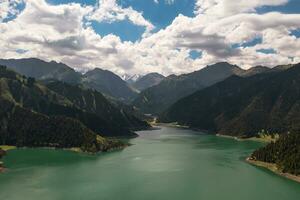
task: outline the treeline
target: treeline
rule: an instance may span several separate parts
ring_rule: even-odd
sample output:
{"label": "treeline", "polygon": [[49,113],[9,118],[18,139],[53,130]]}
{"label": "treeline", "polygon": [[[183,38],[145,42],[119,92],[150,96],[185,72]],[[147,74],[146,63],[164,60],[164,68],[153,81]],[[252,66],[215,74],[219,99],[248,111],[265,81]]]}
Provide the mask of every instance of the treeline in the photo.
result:
{"label": "treeline", "polygon": [[290,173],[296,175],[300,175],[300,134],[298,133],[288,133],[290,134],[285,134],[281,135],[279,139],[275,142],[273,142],[264,147],[257,150],[251,155],[251,159],[265,162],[270,163],[276,164],[282,172],[286,173]]}
{"label": "treeline", "polygon": [[6,122],[7,124],[7,129],[5,132],[1,132],[0,137],[1,144],[17,146],[18,147],[47,147],[64,148],[79,147],[82,151],[91,152],[106,151],[112,148],[116,148],[117,144],[122,147],[122,143],[116,143],[112,141],[109,141],[101,137],[86,127],[78,120],[62,116],[48,116],[17,106],[15,106],[9,114],[10,115]]}

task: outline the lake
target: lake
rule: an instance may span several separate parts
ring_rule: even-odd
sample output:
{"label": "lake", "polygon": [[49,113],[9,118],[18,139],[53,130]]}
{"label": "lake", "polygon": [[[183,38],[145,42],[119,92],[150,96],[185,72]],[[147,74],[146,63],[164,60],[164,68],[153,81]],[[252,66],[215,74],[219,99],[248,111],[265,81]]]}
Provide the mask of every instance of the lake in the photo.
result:
{"label": "lake", "polygon": [[91,155],[60,150],[38,149],[17,149],[9,151],[7,156],[3,160],[8,170],[0,175],[0,200],[19,200],[23,199],[34,200],[252,200],[256,199],[263,200],[295,200],[300,198],[300,184],[276,175],[264,169],[249,165],[243,160],[254,150],[264,144],[252,141],[240,141],[203,134],[199,132],[183,129],[167,127],[161,127],[160,129],[149,131],[141,131],[137,133],[141,136],[130,140],[131,146],[121,151]]}

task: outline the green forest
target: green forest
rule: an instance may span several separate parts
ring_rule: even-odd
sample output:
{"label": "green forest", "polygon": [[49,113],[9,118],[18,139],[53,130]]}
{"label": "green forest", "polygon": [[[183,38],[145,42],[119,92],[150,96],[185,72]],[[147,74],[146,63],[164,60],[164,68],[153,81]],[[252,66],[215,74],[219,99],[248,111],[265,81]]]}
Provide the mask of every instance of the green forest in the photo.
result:
{"label": "green forest", "polygon": [[290,133],[286,134],[283,134],[276,142],[272,142],[266,146],[257,150],[252,154],[250,158],[254,160],[257,160],[269,163],[273,163],[276,164],[279,169],[284,173],[289,173],[297,175],[300,175],[300,134],[298,133]]}

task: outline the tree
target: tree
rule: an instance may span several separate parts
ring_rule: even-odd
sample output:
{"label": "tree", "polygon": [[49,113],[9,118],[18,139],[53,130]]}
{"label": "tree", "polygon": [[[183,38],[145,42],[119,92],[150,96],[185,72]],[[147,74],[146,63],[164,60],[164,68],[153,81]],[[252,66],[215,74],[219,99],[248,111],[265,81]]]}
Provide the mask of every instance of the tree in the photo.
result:
{"label": "tree", "polygon": [[31,77],[30,76],[27,80],[27,82],[29,87],[33,87],[33,86],[35,82],[35,78]]}

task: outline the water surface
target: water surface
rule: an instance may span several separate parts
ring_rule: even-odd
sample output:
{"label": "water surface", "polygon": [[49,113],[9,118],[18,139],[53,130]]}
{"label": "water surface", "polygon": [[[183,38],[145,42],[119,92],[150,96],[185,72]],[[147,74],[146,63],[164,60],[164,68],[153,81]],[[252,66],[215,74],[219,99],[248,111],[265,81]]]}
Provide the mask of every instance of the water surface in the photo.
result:
{"label": "water surface", "polygon": [[22,149],[10,150],[4,161],[9,170],[5,173],[0,174],[0,199],[7,200],[108,200],[243,200],[295,200],[300,198],[300,184],[276,175],[264,169],[252,166],[244,162],[245,157],[262,144],[255,142],[240,142],[230,139],[207,135],[192,131],[174,128],[163,127],[159,130],[139,132],[140,137],[130,140],[133,145],[121,151],[101,154],[95,156],[59,150],[33,149]]}

